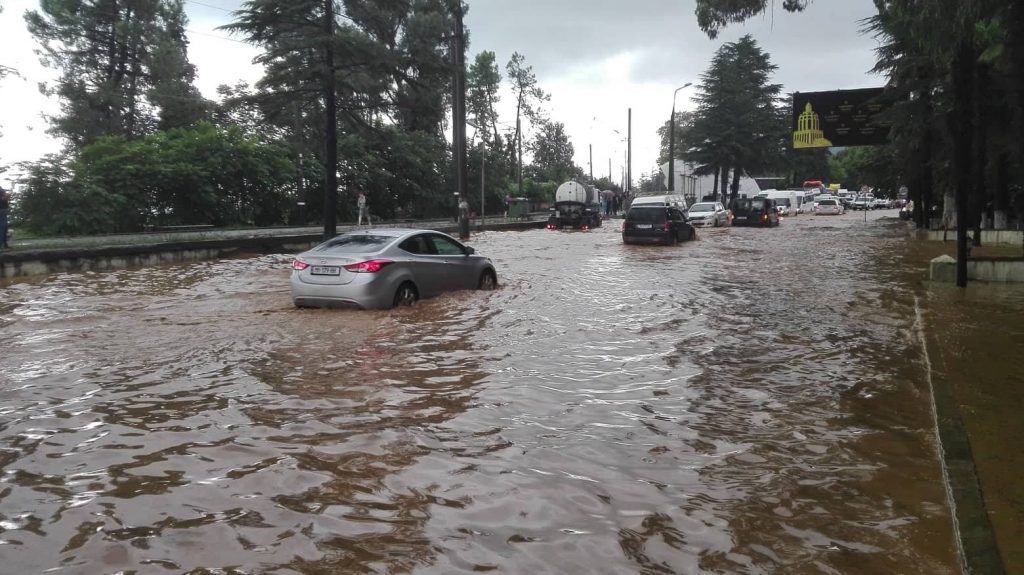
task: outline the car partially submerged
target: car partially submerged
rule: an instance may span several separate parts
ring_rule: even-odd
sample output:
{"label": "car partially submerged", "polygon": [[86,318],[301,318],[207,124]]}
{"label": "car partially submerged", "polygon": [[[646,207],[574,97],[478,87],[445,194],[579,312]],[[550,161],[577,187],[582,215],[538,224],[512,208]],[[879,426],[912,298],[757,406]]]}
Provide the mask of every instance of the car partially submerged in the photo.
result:
{"label": "car partially submerged", "polygon": [[730,205],[733,216],[732,226],[757,226],[770,227],[779,225],[779,215],[777,207],[773,199],[763,197],[735,198]]}
{"label": "car partially submerged", "polygon": [[841,215],[843,212],[843,208],[838,199],[828,198],[818,202],[814,209],[814,213],[817,215]]}
{"label": "car partially submerged", "polygon": [[721,202],[701,202],[692,205],[686,212],[689,222],[696,227],[716,227],[729,225],[730,221],[730,215]]}
{"label": "car partially submerged", "polygon": [[627,213],[623,223],[622,232],[622,241],[626,244],[657,243],[668,245],[672,245],[682,241],[691,241],[696,239],[695,229],[689,222],[681,209],[674,207],[668,207],[658,204],[633,204]]}
{"label": "car partially submerged", "polygon": [[445,234],[433,230],[381,229],[376,228],[344,233],[296,256],[292,263],[291,292],[295,307],[348,307],[366,309],[382,309],[413,304],[418,300],[453,291],[473,289],[494,289],[497,285],[496,271],[490,259],[475,253],[474,249]]}

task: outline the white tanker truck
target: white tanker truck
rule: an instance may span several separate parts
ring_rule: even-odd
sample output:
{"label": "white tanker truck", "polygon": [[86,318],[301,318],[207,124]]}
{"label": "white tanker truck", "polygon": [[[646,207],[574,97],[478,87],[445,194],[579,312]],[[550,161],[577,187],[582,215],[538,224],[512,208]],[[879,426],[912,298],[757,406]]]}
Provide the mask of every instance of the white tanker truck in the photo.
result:
{"label": "white tanker truck", "polygon": [[586,229],[600,227],[602,222],[599,191],[592,186],[574,181],[568,181],[558,187],[555,194],[555,203],[548,220],[547,228],[552,229],[570,228],[575,229]]}

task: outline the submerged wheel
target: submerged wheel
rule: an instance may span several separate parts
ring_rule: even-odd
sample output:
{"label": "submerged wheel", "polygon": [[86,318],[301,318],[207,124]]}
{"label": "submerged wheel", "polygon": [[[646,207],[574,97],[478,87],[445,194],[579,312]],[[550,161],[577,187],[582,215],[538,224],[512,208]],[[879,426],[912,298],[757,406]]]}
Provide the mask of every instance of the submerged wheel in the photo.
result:
{"label": "submerged wheel", "polygon": [[489,290],[488,291],[496,289],[497,285],[496,274],[490,270],[486,270],[481,275],[478,284],[478,289],[481,290]]}
{"label": "submerged wheel", "polygon": [[405,306],[403,307],[412,306],[418,299],[418,294],[414,285],[408,281],[399,286],[394,296],[393,307]]}

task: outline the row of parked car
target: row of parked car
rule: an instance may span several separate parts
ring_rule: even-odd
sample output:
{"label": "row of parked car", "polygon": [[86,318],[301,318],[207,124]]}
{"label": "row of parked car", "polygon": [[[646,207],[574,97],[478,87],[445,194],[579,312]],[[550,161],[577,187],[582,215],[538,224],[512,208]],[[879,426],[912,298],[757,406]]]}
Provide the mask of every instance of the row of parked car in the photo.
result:
{"label": "row of parked car", "polygon": [[849,198],[846,200],[848,208],[854,210],[863,210],[890,209],[902,207],[903,202],[899,200],[884,198],[878,198],[868,195]]}
{"label": "row of parked car", "polygon": [[696,227],[717,227],[735,225],[745,225],[770,227],[779,225],[780,219],[777,203],[773,200],[763,197],[735,199],[728,209],[723,203],[715,201],[695,203],[687,208],[683,196],[669,195],[635,197],[626,215],[622,228],[622,239],[625,244],[661,244],[670,245],[680,242],[696,239]]}
{"label": "row of parked car", "polygon": [[723,203],[715,201],[695,203],[687,209],[682,196],[666,195],[642,196],[635,199],[626,215],[622,230],[623,242],[628,244],[651,243],[671,244],[696,238],[697,227],[717,227],[730,225],[772,227],[780,225],[781,216],[799,213],[812,213],[816,215],[842,215],[848,208],[855,209],[876,209],[896,207],[896,201],[870,197],[850,198],[828,195],[822,195],[807,198],[807,202],[794,208],[791,197],[779,198],[764,193],[752,198],[735,198],[727,209]]}

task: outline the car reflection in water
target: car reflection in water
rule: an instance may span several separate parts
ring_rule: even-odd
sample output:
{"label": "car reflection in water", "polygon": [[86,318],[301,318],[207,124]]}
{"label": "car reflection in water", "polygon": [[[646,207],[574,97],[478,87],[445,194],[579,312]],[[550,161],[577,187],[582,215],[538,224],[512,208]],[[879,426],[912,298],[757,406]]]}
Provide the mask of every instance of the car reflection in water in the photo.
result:
{"label": "car reflection in water", "polygon": [[295,307],[350,307],[366,309],[383,309],[415,303],[418,299],[431,297],[445,292],[469,289],[494,289],[497,284],[496,271],[490,259],[476,254],[474,248],[466,246],[446,234],[429,230],[387,229],[372,229],[342,234],[298,255],[292,263],[291,292]]}

